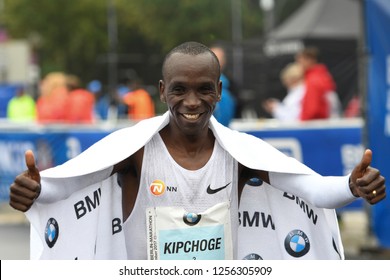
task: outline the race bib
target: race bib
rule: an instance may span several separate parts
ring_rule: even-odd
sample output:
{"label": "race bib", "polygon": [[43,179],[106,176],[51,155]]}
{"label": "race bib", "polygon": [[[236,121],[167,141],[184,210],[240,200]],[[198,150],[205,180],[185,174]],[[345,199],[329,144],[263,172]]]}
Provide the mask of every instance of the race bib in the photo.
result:
{"label": "race bib", "polygon": [[204,260],[209,260],[213,259],[218,260],[229,259],[233,259],[233,251],[231,231],[231,225],[229,207],[229,203],[220,203],[201,213],[186,212],[183,208],[173,207],[159,207],[149,208],[146,210],[147,228],[147,252],[149,260],[193,260],[197,259]]}

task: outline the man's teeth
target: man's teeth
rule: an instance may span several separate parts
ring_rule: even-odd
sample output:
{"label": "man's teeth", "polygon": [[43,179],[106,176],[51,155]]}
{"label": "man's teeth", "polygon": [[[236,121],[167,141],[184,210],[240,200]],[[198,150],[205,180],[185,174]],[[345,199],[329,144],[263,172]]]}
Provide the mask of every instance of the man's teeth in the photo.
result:
{"label": "man's teeth", "polygon": [[191,120],[195,120],[199,118],[200,114],[183,114],[184,117]]}

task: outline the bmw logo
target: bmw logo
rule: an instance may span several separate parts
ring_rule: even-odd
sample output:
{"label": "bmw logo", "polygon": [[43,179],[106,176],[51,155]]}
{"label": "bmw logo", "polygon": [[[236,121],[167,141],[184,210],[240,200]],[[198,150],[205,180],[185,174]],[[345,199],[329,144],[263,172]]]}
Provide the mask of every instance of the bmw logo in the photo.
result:
{"label": "bmw logo", "polygon": [[49,248],[52,248],[55,244],[58,238],[59,234],[59,227],[57,222],[54,218],[50,218],[47,222],[45,229],[45,240]]}
{"label": "bmw logo", "polygon": [[262,185],[263,183],[263,182],[260,178],[254,177],[250,179],[245,183],[251,186],[257,187]]}
{"label": "bmw logo", "polygon": [[196,225],[200,220],[201,219],[201,215],[200,214],[192,213],[186,213],[183,215],[183,219],[184,223],[190,226]]}
{"label": "bmw logo", "polygon": [[243,260],[263,260],[261,256],[255,253],[252,253],[248,255],[243,258]]}
{"label": "bmw logo", "polygon": [[307,236],[303,231],[299,230],[293,230],[286,236],[284,244],[286,250],[291,256],[296,257],[301,257],[305,255],[310,249],[310,244],[309,240]]}

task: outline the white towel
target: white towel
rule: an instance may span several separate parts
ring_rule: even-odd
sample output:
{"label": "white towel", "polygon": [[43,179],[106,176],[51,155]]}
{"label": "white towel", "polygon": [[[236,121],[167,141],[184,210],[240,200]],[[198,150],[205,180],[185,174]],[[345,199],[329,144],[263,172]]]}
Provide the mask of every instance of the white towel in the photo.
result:
{"label": "white towel", "polygon": [[[151,137],[169,123],[169,112],[161,116],[142,121],[131,127],[122,129],[112,133],[92,146],[77,157],[59,166],[41,172],[42,193],[26,215],[31,224],[31,259],[127,259],[122,227],[121,191],[116,182],[116,175],[109,177],[113,165],[128,157],[145,145]],[[287,259],[291,258],[322,259],[343,259],[344,255],[335,211],[315,207],[272,187],[266,185],[259,187],[245,187],[241,200],[240,209],[241,218],[245,218],[245,224],[241,223],[239,233],[238,258]],[[209,125],[220,144],[238,161],[249,168],[274,172],[305,174],[314,174],[311,169],[294,159],[290,158],[260,139],[253,136],[228,129],[212,118]],[[256,221],[263,224],[256,227]],[[272,230],[271,221],[275,226]],[[290,241],[289,246],[283,246]],[[312,223],[315,216],[316,223]]]}

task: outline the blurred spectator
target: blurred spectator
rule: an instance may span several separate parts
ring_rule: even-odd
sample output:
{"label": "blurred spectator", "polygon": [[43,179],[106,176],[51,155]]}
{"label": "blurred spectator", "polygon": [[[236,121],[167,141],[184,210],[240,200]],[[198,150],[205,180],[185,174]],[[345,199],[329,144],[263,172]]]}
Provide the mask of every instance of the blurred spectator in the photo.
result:
{"label": "blurred spectator", "polygon": [[133,90],[132,85],[132,81],[133,81],[138,78],[138,76],[137,72],[133,69],[125,69],[118,75],[120,76],[119,83],[117,86],[116,90],[116,94],[117,95],[113,96],[113,101],[117,107],[117,112],[118,118],[128,118],[128,107],[123,101],[123,99],[125,95]]}
{"label": "blurred spectator", "polygon": [[24,87],[19,87],[16,92],[16,94],[9,102],[7,106],[7,119],[14,121],[32,121],[36,119],[36,104],[34,99],[30,95],[26,93]]}
{"label": "blurred spectator", "polygon": [[89,91],[94,94],[95,99],[94,112],[96,119],[103,120],[107,120],[108,116],[108,113],[110,105],[110,100],[109,95],[104,92],[103,90],[102,83],[98,80],[94,80],[89,83],[87,87],[88,91]]}
{"label": "blurred spectator", "polygon": [[127,118],[128,114],[128,106],[122,102],[125,95],[131,91],[131,89],[128,85],[128,82],[124,83],[126,84],[119,84],[116,89],[116,96],[114,96],[114,103],[116,104],[117,108],[117,117],[121,119],[123,118]]}
{"label": "blurred spectator", "polygon": [[66,85],[66,75],[61,72],[54,72],[47,74],[41,82],[40,87],[40,94],[37,100],[37,118],[39,122],[47,123],[54,122],[65,122],[67,115],[68,91]]}
{"label": "blurred spectator", "polygon": [[304,75],[302,67],[296,63],[289,63],[281,72],[280,77],[283,84],[287,90],[287,94],[281,103],[279,100],[272,98],[266,100],[263,104],[264,109],[275,118],[282,121],[299,121],[301,114],[301,106],[303,97],[305,92],[304,79]]}
{"label": "blurred spectator", "polygon": [[220,79],[222,82],[222,92],[220,101],[217,104],[214,113],[215,118],[222,124],[228,127],[230,123],[235,116],[236,108],[236,101],[230,89],[230,81],[224,73],[226,63],[226,59],[225,50],[220,46],[212,46],[211,49],[217,57],[219,61],[221,69],[221,74]]}
{"label": "blurred spectator", "polygon": [[349,101],[345,109],[344,113],[344,117],[349,118],[360,117],[361,115],[361,104],[359,96],[356,95]]}
{"label": "blurred spectator", "polygon": [[81,83],[78,77],[74,75],[68,75],[67,80],[68,96],[69,94],[68,100],[67,121],[70,123],[92,123],[94,120],[94,110],[95,98],[93,94],[89,91],[81,87]]}
{"label": "blurred spectator", "polygon": [[307,47],[296,55],[296,62],[300,64],[304,70],[305,80],[305,86],[306,88],[302,103],[301,120],[324,119],[339,116],[340,107],[340,103],[336,93],[336,86],[332,76],[325,65],[318,62],[319,50],[314,47]]}
{"label": "blurred spectator", "polygon": [[140,120],[148,118],[155,116],[155,109],[154,102],[149,93],[141,86],[141,82],[139,78],[135,77],[131,82],[130,80],[130,85],[131,91],[124,95],[122,100],[124,104],[128,105],[127,113],[128,111],[128,118],[132,120]]}

